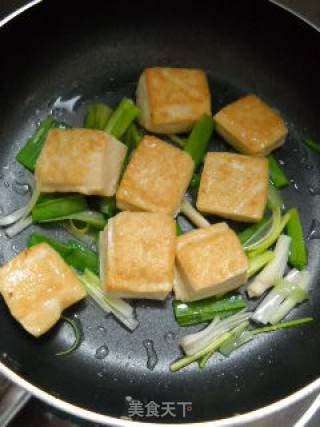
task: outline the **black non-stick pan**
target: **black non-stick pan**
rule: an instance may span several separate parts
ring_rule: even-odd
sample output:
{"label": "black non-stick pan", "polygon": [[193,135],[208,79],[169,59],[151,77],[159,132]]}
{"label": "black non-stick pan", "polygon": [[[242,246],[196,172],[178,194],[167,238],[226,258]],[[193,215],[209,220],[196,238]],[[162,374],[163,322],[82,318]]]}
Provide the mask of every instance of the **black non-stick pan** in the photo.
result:
{"label": "black non-stick pan", "polygon": [[[174,320],[170,300],[163,303],[140,301],[135,304],[141,327],[131,334],[87,300],[68,310],[68,315],[76,317],[82,329],[83,340],[78,350],[66,357],[57,357],[56,353],[73,341],[68,326],[61,323],[43,338],[35,339],[28,335],[10,315],[2,299],[0,303],[0,356],[2,369],[12,378],[41,398],[61,408],[92,420],[126,426],[129,421],[109,418],[127,416],[130,399],[147,402],[175,402],[176,418],[169,414],[162,418],[135,418],[147,422],[191,422],[216,420],[246,413],[276,402],[299,390],[320,377],[320,221],[320,157],[304,146],[303,141],[306,137],[320,138],[319,102],[320,98],[320,34],[295,16],[266,1],[250,1],[174,2],[124,2],[91,0],[86,2],[45,0],[16,18],[0,30],[0,208],[5,213],[25,203],[30,195],[25,192],[30,176],[15,160],[15,154],[34,130],[37,122],[51,113],[79,127],[87,106],[93,100],[98,99],[114,106],[124,95],[134,97],[137,79],[144,68],[150,66],[191,67],[202,68],[207,72],[211,87],[214,111],[245,94],[256,93],[281,113],[290,129],[286,144],[274,153],[283,163],[291,184],[283,193],[287,207],[298,207],[302,216],[304,232],[308,236],[309,265],[313,280],[311,299],[292,312],[291,317],[314,316],[314,322],[304,327],[261,336],[234,353],[227,359],[217,356],[211,359],[207,368],[200,370],[195,364],[175,374],[169,372],[169,363],[181,356],[178,341],[188,330],[178,327]],[[12,241],[0,233],[1,263],[11,258],[25,246],[30,233],[29,228]],[[145,340],[153,341],[152,370],[148,369],[146,347],[151,346]],[[211,145],[211,150],[224,150],[227,146],[215,135]],[[185,418],[177,402],[191,402]],[[64,236],[60,229],[48,228],[46,233]],[[105,358],[96,350],[106,345]]]}

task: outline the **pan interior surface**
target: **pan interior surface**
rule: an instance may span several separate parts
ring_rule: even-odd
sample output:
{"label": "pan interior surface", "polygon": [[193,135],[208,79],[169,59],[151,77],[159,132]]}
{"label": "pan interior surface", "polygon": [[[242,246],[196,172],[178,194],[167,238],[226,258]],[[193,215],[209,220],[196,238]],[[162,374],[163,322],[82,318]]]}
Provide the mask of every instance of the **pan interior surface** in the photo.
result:
{"label": "pan interior surface", "polygon": [[[295,17],[267,2],[219,2],[219,6],[186,6],[182,10],[172,2],[156,9],[144,2],[126,8],[92,0],[89,5],[76,2],[44,2],[3,28],[0,33],[2,64],[0,68],[0,164],[1,210],[6,213],[25,203],[29,196],[26,185],[30,182],[30,176],[15,160],[15,155],[34,130],[37,123],[51,113],[75,126],[81,126],[84,114],[91,101],[99,99],[113,106],[124,96],[134,96],[137,79],[144,68],[150,66],[193,67],[205,69],[209,77],[214,111],[245,94],[255,93],[280,112],[290,129],[286,145],[275,153],[282,160],[291,185],[282,193],[287,207],[299,207],[308,244],[310,269],[313,279],[311,299],[292,313],[292,317],[314,316],[314,322],[308,326],[258,337],[226,359],[218,355],[212,358],[207,368],[201,370],[194,364],[176,374],[169,373],[169,364],[180,356],[179,339],[190,331],[175,324],[170,300],[163,303],[142,301],[135,303],[140,326],[134,333],[127,332],[112,317],[107,317],[87,300],[68,310],[68,314],[76,316],[82,328],[83,340],[78,350],[69,356],[60,358],[55,355],[72,340],[68,327],[61,323],[39,341],[28,336],[9,314],[4,303],[0,302],[0,356],[4,363],[27,380],[57,397],[92,411],[117,417],[127,416],[132,398],[146,403],[153,401],[160,405],[174,401],[175,415],[143,419],[155,422],[205,421],[228,417],[254,410],[284,397],[306,385],[320,375],[319,356],[320,352],[319,273],[320,204],[319,157],[302,145],[305,137],[320,137],[320,123],[318,117],[320,93],[318,84],[320,47],[319,34]],[[30,233],[29,229],[9,241],[1,231],[1,263],[5,262],[25,247]],[[223,151],[228,147],[215,135],[210,149]],[[65,237],[65,232],[60,228],[49,227],[45,232],[54,236]],[[185,416],[178,402],[190,402],[190,410]],[[152,360],[147,367],[147,347]]]}

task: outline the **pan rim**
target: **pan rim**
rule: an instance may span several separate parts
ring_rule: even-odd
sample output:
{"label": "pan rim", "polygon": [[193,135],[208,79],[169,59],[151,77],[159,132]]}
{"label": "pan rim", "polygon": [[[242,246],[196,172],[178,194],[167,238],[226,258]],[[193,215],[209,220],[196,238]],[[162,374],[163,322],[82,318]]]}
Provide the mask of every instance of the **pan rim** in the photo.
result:
{"label": "pan rim", "polygon": [[[295,16],[299,19],[306,23],[307,25],[311,27],[318,32],[320,32],[320,27],[314,23],[309,19],[305,16],[300,13],[281,3],[281,1],[277,0],[268,0],[268,1],[276,6],[281,8],[289,13],[290,13]],[[39,0],[41,1],[43,0]]]}
{"label": "pan rim", "polygon": [[[0,372],[16,385],[20,387],[49,405],[74,416],[93,422],[116,427],[126,427],[129,422],[131,426],[136,427],[152,423],[118,418],[88,410],[54,396],[46,391],[26,380],[0,361]],[[226,418],[211,421],[182,423],[194,427],[203,427],[207,426],[214,427],[235,427],[258,421],[269,415],[277,413],[309,396],[314,392],[320,390],[320,377],[293,393],[275,402],[252,411]],[[11,13],[0,21],[0,29],[23,13],[42,3],[45,0],[33,0]],[[319,33],[320,28],[306,17],[300,13],[283,4],[278,0],[267,0],[272,4],[290,13],[311,27]],[[174,427],[178,424],[159,423],[156,425],[163,426]]]}
{"label": "pan rim", "polygon": [[[116,418],[111,416],[98,413],[81,407],[63,400],[52,395],[50,393],[31,383],[20,376],[1,362],[0,363],[0,372],[15,384],[21,387],[37,398],[54,407],[62,411],[87,420],[93,422],[116,427],[127,427],[129,422],[132,427],[136,427],[148,424],[154,424],[143,421],[135,421],[127,419]],[[232,417],[209,421],[183,423],[183,425],[187,425],[191,427],[234,427],[244,425],[249,422],[253,422],[261,420],[266,416],[276,413],[286,408],[307,397],[314,392],[320,390],[320,377],[304,387],[288,396],[275,402],[252,411],[242,414],[236,415]],[[166,423],[156,423],[160,426],[176,427],[178,424]]]}
{"label": "pan rim", "polygon": [[33,0],[27,3],[23,6],[15,10],[11,13],[5,17],[1,20],[0,21],[0,28],[4,26],[18,16],[35,6],[41,3],[44,0]]}

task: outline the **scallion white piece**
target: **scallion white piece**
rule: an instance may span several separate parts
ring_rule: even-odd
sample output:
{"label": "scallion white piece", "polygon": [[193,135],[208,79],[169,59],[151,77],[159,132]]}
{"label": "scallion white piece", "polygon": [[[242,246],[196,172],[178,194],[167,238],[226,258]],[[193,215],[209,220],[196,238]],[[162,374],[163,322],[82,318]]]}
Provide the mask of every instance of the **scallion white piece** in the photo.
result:
{"label": "scallion white piece", "polygon": [[40,195],[40,188],[39,184],[36,183],[31,199],[29,201],[24,207],[20,208],[9,214],[0,218],[0,227],[2,227],[10,225],[15,223],[20,220],[24,219],[29,215],[36,203]]}
{"label": "scallion white piece", "polygon": [[10,226],[5,229],[5,233],[7,236],[7,237],[11,238],[17,235],[25,229],[29,227],[32,223],[32,216],[30,215],[25,218],[24,217],[19,220],[14,224]]}
{"label": "scallion white piece", "polygon": [[201,359],[207,355],[208,353],[212,354],[223,345],[223,343],[227,340],[232,336],[231,332],[227,332],[217,338],[213,341],[205,348],[204,349],[199,351],[191,356],[186,356],[174,362],[170,365],[170,368],[171,372],[175,372],[183,368],[196,361]]}
{"label": "scallion white piece", "polygon": [[306,318],[302,318],[284,322],[280,322],[275,324],[257,328],[258,329],[248,329],[249,325],[244,323],[233,330],[230,334],[231,335],[223,344],[219,349],[222,354],[227,357],[234,351],[243,345],[250,341],[257,335],[263,333],[267,333],[285,329],[293,328],[298,327],[304,325],[313,321],[313,318],[309,317],[304,317]]}
{"label": "scallion white piece", "polygon": [[258,307],[253,315],[252,319],[260,323],[265,324],[269,323],[273,324],[277,323],[281,320],[299,303],[308,298],[308,291],[310,286],[311,276],[308,270],[300,271],[293,269],[284,278],[277,281],[275,286],[269,294],[264,299]]}
{"label": "scallion white piece", "polygon": [[232,336],[227,340],[225,342],[219,349],[219,352],[223,354],[224,356],[228,356],[235,350],[244,344],[250,341],[253,337],[253,336],[252,332],[247,330],[249,325],[249,321],[246,321],[242,323],[232,331]]}
{"label": "scallion white piece", "polygon": [[95,301],[98,306],[108,313],[112,312],[111,313],[122,323],[130,330],[133,331],[138,327],[139,323],[135,317],[134,310],[132,306],[122,299],[109,296],[104,293],[100,286],[100,282],[99,278],[95,274],[90,271],[86,269],[84,274],[78,276],[80,280],[87,292],[90,297]]}
{"label": "scallion white piece", "polygon": [[275,208],[272,213],[272,216],[268,220],[268,221],[264,223],[262,227],[255,232],[243,245],[243,249],[246,251],[250,251],[256,249],[272,235],[275,231],[279,229],[279,225],[281,220],[281,213],[280,208]]}
{"label": "scallion white piece", "polygon": [[180,344],[184,351],[186,355],[190,356],[195,354],[207,347],[210,343],[216,340],[216,339],[237,326],[243,322],[249,319],[252,313],[242,311],[240,312],[221,320],[217,318],[210,323],[207,327],[200,332],[188,335],[182,338]]}
{"label": "scallion white piece", "polygon": [[272,261],[258,274],[250,285],[247,289],[248,294],[250,298],[257,297],[261,295],[269,288],[273,286],[278,279],[282,278],[286,268],[289,254],[289,249],[291,241],[290,237],[286,235],[280,235],[274,250],[274,257]]}
{"label": "scallion white piece", "polygon": [[193,224],[200,228],[202,228],[207,227],[211,225],[191,204],[187,199],[188,198],[184,198],[181,204],[181,213],[187,217]]}

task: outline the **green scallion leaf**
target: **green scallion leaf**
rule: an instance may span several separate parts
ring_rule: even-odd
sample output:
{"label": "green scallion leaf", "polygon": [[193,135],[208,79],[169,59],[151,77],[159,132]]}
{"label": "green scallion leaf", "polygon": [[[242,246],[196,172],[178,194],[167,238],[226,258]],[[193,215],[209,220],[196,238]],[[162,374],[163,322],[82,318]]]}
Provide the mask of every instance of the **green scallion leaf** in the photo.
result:
{"label": "green scallion leaf", "polygon": [[218,316],[222,318],[232,315],[246,307],[246,303],[241,295],[233,293],[234,294],[225,295],[220,298],[216,297],[212,297],[199,301],[185,303],[175,300],[173,302],[173,309],[177,323],[181,326],[187,326],[201,323],[208,322]]}
{"label": "green scallion leaf", "polygon": [[115,138],[120,139],[125,133],[130,125],[137,117],[139,113],[139,110],[131,99],[123,98],[117,107],[114,111],[109,119],[104,131],[111,133]]}
{"label": "green scallion leaf", "polygon": [[207,150],[208,145],[213,132],[215,126],[212,118],[207,114],[203,114],[192,130],[184,147],[184,151],[188,152],[194,161],[196,168],[202,163]]}
{"label": "green scallion leaf", "polygon": [[42,201],[38,202],[32,211],[32,219],[34,223],[48,222],[49,221],[58,220],[63,217],[86,210],[87,208],[87,202],[84,196],[77,195],[67,195],[69,196],[56,197]]}
{"label": "green scallion leaf", "polygon": [[107,125],[108,121],[112,114],[112,109],[108,106],[104,104],[100,103],[95,103],[91,105],[90,104],[84,123],[84,127],[89,129],[104,130]]}
{"label": "green scallion leaf", "polygon": [[79,271],[84,271],[87,269],[99,275],[99,259],[96,253],[89,249],[84,245],[79,242],[72,240],[62,243],[56,240],[40,234],[34,233],[32,235],[28,245],[30,247],[42,243],[46,243],[48,244],[59,253],[61,257],[65,260],[67,264]]}
{"label": "green scallion leaf", "polygon": [[303,235],[302,225],[298,211],[295,207],[289,210],[290,218],[287,224],[287,233],[292,239],[290,247],[289,262],[291,266],[301,270],[307,265],[308,259],[307,251]]}
{"label": "green scallion leaf", "polygon": [[278,161],[271,154],[268,156],[269,166],[269,172],[271,180],[276,187],[276,188],[280,189],[285,187],[288,186],[289,181],[284,172]]}
{"label": "green scallion leaf", "polygon": [[60,352],[56,353],[56,356],[66,356],[74,352],[78,347],[80,345],[81,337],[80,329],[79,328],[75,321],[65,316],[62,316],[62,319],[70,325],[73,330],[75,337],[73,344],[67,350]]}
{"label": "green scallion leaf", "polygon": [[309,138],[304,140],[304,144],[313,151],[319,154],[320,154],[320,144]]}
{"label": "green scallion leaf", "polygon": [[31,138],[27,142],[24,147],[20,150],[16,157],[17,161],[25,167],[32,172],[35,170],[36,163],[39,156],[46,141],[47,135],[50,130],[56,128],[67,128],[70,126],[62,122],[58,121],[51,116],[48,117],[48,118],[41,122],[39,126]]}

